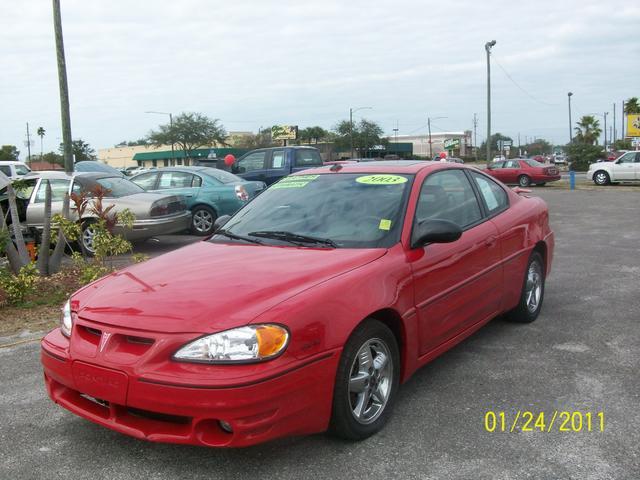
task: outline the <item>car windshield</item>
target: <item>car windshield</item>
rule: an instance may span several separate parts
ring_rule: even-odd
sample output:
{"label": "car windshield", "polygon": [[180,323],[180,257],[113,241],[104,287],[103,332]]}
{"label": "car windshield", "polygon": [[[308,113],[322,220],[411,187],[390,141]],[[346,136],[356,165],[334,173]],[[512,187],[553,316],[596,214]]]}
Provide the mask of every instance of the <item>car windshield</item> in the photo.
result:
{"label": "car windshield", "polygon": [[[278,244],[286,243],[305,246],[325,246],[351,248],[366,248],[389,247],[399,241],[406,201],[413,181],[413,175],[352,173],[331,173],[318,175],[298,175],[286,177],[272,186],[238,212],[224,227],[224,232],[240,237],[257,240],[261,243]],[[229,237],[220,234],[212,236],[212,241],[229,241]]]}
{"label": "car windshield", "polygon": [[16,174],[21,176],[29,173],[32,171],[25,165],[16,165],[15,168]]}
{"label": "car windshield", "polygon": [[546,166],[544,164],[532,159],[528,159],[524,161],[530,166],[533,167],[542,167]]}
{"label": "car windshield", "polygon": [[200,171],[205,174],[221,182],[226,184],[231,183],[239,183],[244,182],[244,179],[224,170],[208,167],[203,167]]}
{"label": "car windshield", "polygon": [[117,198],[129,195],[146,192],[141,187],[130,181],[121,177],[105,177],[103,178],[96,179],[96,182],[109,191],[108,197]]}

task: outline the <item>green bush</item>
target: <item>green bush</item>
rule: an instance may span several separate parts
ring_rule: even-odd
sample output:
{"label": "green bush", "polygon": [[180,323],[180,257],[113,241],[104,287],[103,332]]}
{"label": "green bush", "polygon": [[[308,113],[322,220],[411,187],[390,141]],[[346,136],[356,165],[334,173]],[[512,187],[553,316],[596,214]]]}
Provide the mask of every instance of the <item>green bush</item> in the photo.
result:
{"label": "green bush", "polygon": [[602,146],[596,145],[574,143],[566,146],[565,149],[568,157],[568,161],[571,169],[575,171],[588,171],[589,164],[597,162],[599,159],[604,157],[604,151]]}
{"label": "green bush", "polygon": [[34,292],[39,278],[39,274],[35,263],[29,263],[23,267],[16,276],[7,270],[0,271],[0,287],[4,291],[8,303],[14,305],[19,304],[24,302],[25,298]]}

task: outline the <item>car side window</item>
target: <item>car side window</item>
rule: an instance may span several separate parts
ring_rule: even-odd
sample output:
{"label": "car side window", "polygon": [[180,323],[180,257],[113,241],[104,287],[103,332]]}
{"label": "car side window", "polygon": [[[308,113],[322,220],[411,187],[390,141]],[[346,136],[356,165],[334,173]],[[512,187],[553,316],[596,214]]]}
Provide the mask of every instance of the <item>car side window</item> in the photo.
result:
{"label": "car side window", "polygon": [[[69,185],[69,180],[55,179],[51,179],[49,182],[51,186],[51,201],[63,201],[65,195],[68,191]],[[39,186],[34,199],[34,203],[45,203],[46,187],[46,181],[42,180]]]}
{"label": "car side window", "polygon": [[183,172],[162,172],[160,176],[160,180],[157,188],[160,189],[188,188],[192,187],[193,179],[193,175],[189,173]]}
{"label": "car side window", "polygon": [[491,169],[500,169],[504,168],[504,166],[505,162],[494,162],[492,166],[491,164]]}
{"label": "car side window", "polygon": [[285,159],[285,151],[283,150],[274,150],[272,154],[271,164],[271,168],[282,168],[284,167]]}
{"label": "car side window", "polygon": [[154,189],[157,177],[157,173],[147,173],[136,177],[131,181],[133,182],[142,188],[146,190]]}
{"label": "car side window", "polygon": [[262,151],[260,152],[255,152],[248,155],[244,158],[238,162],[238,173],[245,173],[258,170],[263,170],[265,167],[265,163],[266,151]]}
{"label": "car side window", "polygon": [[190,186],[195,187],[201,187],[202,185],[202,179],[201,177],[197,175],[193,175],[192,185]]}
{"label": "car side window", "polygon": [[0,166],[0,171],[6,175],[7,177],[11,177],[12,175],[10,166],[6,165],[2,166]]}
{"label": "car side window", "polygon": [[497,183],[485,176],[475,172],[471,172],[471,175],[478,188],[486,206],[489,215],[493,215],[507,208],[509,204],[507,193]]}
{"label": "car side window", "polygon": [[450,169],[431,174],[425,179],[420,192],[415,217],[415,223],[420,223],[429,219],[438,219],[451,221],[460,227],[464,228],[477,222],[482,219],[480,207],[472,186],[463,171],[458,169]]}
{"label": "car side window", "polygon": [[316,150],[306,149],[299,149],[295,151],[295,166],[308,166],[323,165],[322,160],[319,154]]}
{"label": "car side window", "polygon": [[619,158],[618,163],[634,163],[636,160],[636,152],[627,152]]}
{"label": "car side window", "polygon": [[21,188],[15,188],[16,193],[16,197],[23,200],[29,200],[31,197],[36,186],[37,180],[33,179],[28,180],[24,180],[20,183],[22,183]]}
{"label": "car side window", "polygon": [[513,161],[507,161],[505,167],[506,168],[520,168],[519,162],[515,161],[511,160]]}

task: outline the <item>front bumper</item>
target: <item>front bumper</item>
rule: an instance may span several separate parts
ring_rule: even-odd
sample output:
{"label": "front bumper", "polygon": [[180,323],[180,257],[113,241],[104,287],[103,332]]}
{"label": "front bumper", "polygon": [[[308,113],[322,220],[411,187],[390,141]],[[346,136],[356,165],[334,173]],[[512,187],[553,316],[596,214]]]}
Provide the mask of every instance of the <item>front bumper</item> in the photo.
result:
{"label": "front bumper", "polygon": [[191,225],[191,218],[192,216],[190,211],[186,211],[180,214],[141,220],[136,220],[131,229],[126,229],[119,227],[114,227],[114,233],[121,234],[127,239],[132,241],[144,239],[159,235],[163,235],[181,232],[189,229]]}
{"label": "front bumper", "polygon": [[[109,342],[100,339],[94,352],[85,344],[73,345],[56,328],[42,340],[41,358],[47,391],[52,400],[77,415],[116,431],[138,438],[152,441],[222,447],[243,447],[285,436],[320,432],[327,429],[331,411],[334,379],[340,351],[332,351],[302,360],[291,361],[277,373],[268,373],[263,365],[231,365],[223,368],[230,369],[235,379],[204,378],[197,384],[185,376],[163,377],[156,373],[140,374],[146,367],[145,363],[154,364],[154,345],[145,350],[145,344],[136,344],[126,353],[126,345],[116,338],[135,338],[144,332],[109,331]],[[260,367],[265,373],[258,379],[255,373]],[[232,433],[223,428],[221,421],[231,426]],[[187,367],[203,371],[203,365]],[[106,358],[119,359],[119,366]],[[75,324],[73,336],[79,335]],[[136,361],[136,356],[149,362]]]}

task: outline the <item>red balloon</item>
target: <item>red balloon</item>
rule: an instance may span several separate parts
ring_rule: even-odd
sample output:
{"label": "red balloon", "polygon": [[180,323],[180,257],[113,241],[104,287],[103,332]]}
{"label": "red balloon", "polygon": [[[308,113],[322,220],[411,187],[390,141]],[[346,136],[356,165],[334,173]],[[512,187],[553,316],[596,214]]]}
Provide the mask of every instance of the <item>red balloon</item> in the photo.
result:
{"label": "red balloon", "polygon": [[230,154],[229,154],[224,157],[224,161],[225,165],[230,166],[234,164],[236,159],[234,155]]}
{"label": "red balloon", "polygon": [[440,158],[446,158],[446,154],[445,152],[441,152],[440,154]]}

